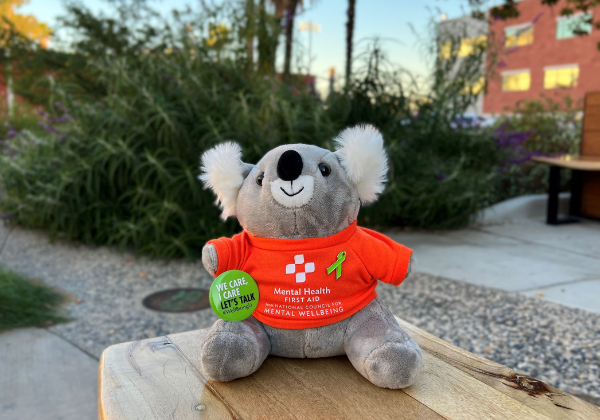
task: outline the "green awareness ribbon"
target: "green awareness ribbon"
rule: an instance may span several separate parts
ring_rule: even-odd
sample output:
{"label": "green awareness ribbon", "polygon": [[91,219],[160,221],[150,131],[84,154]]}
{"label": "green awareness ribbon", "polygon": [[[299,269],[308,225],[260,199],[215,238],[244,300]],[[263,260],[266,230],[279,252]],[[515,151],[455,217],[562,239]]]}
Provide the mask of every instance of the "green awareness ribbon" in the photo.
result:
{"label": "green awareness ribbon", "polygon": [[328,276],[334,270],[336,270],[336,280],[340,278],[342,274],[342,264],[345,260],[346,256],[346,253],[347,252],[343,251],[338,254],[337,259],[331,266],[327,268],[327,272]]}

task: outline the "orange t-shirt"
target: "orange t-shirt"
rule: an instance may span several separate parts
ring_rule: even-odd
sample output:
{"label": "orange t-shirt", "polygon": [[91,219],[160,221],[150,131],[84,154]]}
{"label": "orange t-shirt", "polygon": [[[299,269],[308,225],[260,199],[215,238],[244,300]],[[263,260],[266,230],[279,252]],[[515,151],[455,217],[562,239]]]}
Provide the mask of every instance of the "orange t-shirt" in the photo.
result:
{"label": "orange t-shirt", "polygon": [[[306,239],[269,239],[252,236],[245,231],[230,238],[221,238],[208,242],[215,246],[218,256],[217,276],[226,271],[237,269],[249,273],[255,280],[259,288],[259,301],[254,316],[263,323],[276,328],[295,329],[313,328],[337,322],[359,311],[377,296],[375,289],[378,280],[397,286],[405,279],[412,250],[395,242],[383,235],[371,230],[358,227],[355,222],[344,230],[329,237]],[[341,266],[341,275],[337,278]]]}

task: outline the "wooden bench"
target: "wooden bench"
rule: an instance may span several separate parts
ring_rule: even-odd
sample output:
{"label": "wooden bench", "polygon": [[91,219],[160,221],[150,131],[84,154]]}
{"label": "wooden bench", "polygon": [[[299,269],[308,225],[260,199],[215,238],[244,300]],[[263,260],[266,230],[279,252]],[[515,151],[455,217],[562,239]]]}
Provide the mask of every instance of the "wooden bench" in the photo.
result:
{"label": "wooden bench", "polygon": [[[584,108],[584,117],[580,150],[580,156],[567,155],[558,157],[534,157],[532,160],[550,165],[549,184],[549,194],[547,212],[547,223],[553,225],[577,221],[581,217],[600,219],[600,92],[586,93]],[[572,169],[571,196],[569,211],[569,217],[562,219],[558,219],[558,197],[560,186],[560,168]]]}
{"label": "wooden bench", "polygon": [[100,420],[135,419],[294,419],[514,419],[572,419],[589,420],[600,419],[600,408],[525,375],[454,346],[399,319],[399,323],[422,347],[424,355],[424,370],[415,384],[403,390],[382,389],[373,385],[357,373],[346,357],[318,359],[287,359],[269,356],[260,369],[251,376],[226,383],[208,381],[198,362],[206,329],[110,346],[102,354],[99,370],[99,416]]}

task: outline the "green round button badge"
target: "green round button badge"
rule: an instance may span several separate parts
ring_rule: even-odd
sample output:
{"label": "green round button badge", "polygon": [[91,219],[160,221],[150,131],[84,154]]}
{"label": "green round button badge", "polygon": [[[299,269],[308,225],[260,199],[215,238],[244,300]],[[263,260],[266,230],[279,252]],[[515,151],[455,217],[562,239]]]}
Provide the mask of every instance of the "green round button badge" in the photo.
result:
{"label": "green round button badge", "polygon": [[209,298],[212,309],[219,317],[227,321],[241,321],[251,316],[258,304],[259,294],[259,290],[257,285],[253,278],[246,272],[239,270],[231,270],[223,273],[216,278],[213,282],[210,289]]}

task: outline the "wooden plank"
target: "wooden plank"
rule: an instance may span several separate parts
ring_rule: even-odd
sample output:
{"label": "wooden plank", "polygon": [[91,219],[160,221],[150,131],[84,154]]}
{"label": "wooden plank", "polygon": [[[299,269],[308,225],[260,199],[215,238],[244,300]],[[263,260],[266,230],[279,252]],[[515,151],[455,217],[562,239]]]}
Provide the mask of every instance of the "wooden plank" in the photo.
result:
{"label": "wooden plank", "polygon": [[[486,384],[440,358],[425,353],[425,364],[423,372],[414,385],[402,391],[381,389],[374,386],[359,375],[345,357],[322,359],[286,359],[269,357],[255,374],[229,383],[210,382],[217,392],[242,418],[259,418],[266,413],[275,418],[346,418],[353,419],[372,418],[433,418],[434,412],[447,419],[481,419],[481,413],[486,413],[486,419],[543,419],[564,417],[548,417]],[[170,336],[171,340],[192,363],[200,358],[200,347],[195,339],[189,335]],[[415,405],[405,394],[409,395],[423,405]],[[407,413],[406,416],[399,417],[399,413]],[[552,414],[557,414],[557,410],[553,410]]]}
{"label": "wooden plank", "polygon": [[590,106],[600,105],[600,91],[595,91],[597,92],[588,92],[585,97],[585,107]]}
{"label": "wooden plank", "polygon": [[448,419],[479,420],[483,418],[493,420],[511,420],[534,419],[543,420],[560,419],[564,417],[548,417],[503,393],[485,384],[468,374],[428,352],[424,352],[424,368],[416,383],[403,391],[406,393]]}
{"label": "wooden plank", "polygon": [[600,108],[600,92],[588,92],[585,97],[584,114],[583,129],[580,148],[580,154],[588,156],[600,156],[600,112],[598,111]]}
{"label": "wooden plank", "polygon": [[583,131],[596,130],[600,130],[600,105],[595,106],[588,106],[585,108],[585,112],[583,120]]}
{"label": "wooden plank", "polygon": [[[344,356],[319,359],[287,359],[275,357],[269,357],[254,375],[227,383],[209,382],[216,392],[240,418],[247,419],[275,418],[280,419],[363,419],[369,418],[388,419],[444,419],[432,410],[401,391],[377,388],[361,376]],[[190,361],[198,368],[201,348],[197,336],[188,333],[169,336],[171,340]]]}
{"label": "wooden plank", "polygon": [[600,156],[600,131],[593,130],[589,130],[582,133],[582,140],[581,144],[580,153],[583,156]]}
{"label": "wooden plank", "polygon": [[587,420],[600,419],[600,408],[544,383],[522,374],[518,373],[507,367],[471,353],[436,337],[396,317],[399,323],[419,344],[425,352],[447,362],[458,369],[509,397],[524,404],[549,418],[571,420]]}
{"label": "wooden plank", "polygon": [[574,169],[586,171],[600,171],[600,156],[588,156],[562,155],[564,156],[554,157],[537,156],[532,158],[533,161],[539,162],[570,169]]}
{"label": "wooden plank", "polygon": [[251,376],[226,383],[207,381],[200,365],[200,353],[207,330],[193,331],[154,339],[112,346],[104,352],[100,366],[100,401],[99,418],[109,420],[121,419],[198,418],[232,418],[255,419],[279,418],[310,419],[361,419],[366,418],[399,419],[502,419],[600,419],[600,409],[533,379],[520,375],[508,368],[449,344],[399,319],[401,325],[424,349],[424,370],[414,385],[404,390],[391,390],[378,388],[359,375],[345,357],[318,359],[289,359],[269,357],[260,369]]}
{"label": "wooden plank", "polygon": [[212,393],[210,387],[205,387],[206,380],[165,336],[153,339],[121,344],[109,347],[102,355],[99,368],[99,420],[139,419],[144,420],[156,420],[170,418],[185,420],[202,418],[219,419],[237,418],[220,399]]}
{"label": "wooden plank", "polygon": [[600,173],[589,173],[589,172],[584,174],[582,190],[581,205],[581,212],[582,216],[587,217],[600,219]]}

